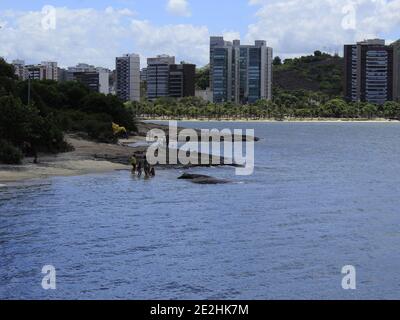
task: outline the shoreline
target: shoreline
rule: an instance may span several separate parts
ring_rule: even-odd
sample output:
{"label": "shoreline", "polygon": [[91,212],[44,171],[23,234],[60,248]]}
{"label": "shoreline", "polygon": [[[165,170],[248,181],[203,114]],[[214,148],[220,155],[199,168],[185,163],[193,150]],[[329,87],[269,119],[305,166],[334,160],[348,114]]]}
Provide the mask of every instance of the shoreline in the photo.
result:
{"label": "shoreline", "polygon": [[[28,157],[24,159],[21,165],[12,165],[0,164],[0,188],[7,187],[7,184],[31,180],[44,179],[59,176],[76,176],[88,174],[105,173],[120,170],[125,170],[130,173],[132,167],[129,164],[129,160],[133,154],[140,158],[146,153],[148,146],[145,142],[147,131],[157,127],[166,129],[164,125],[150,124],[141,122],[137,124],[139,131],[137,136],[131,136],[127,139],[120,139],[118,144],[110,144],[91,141],[83,138],[76,134],[66,134],[65,137],[66,142],[73,146],[74,150],[70,152],[55,154],[39,154],[39,164],[33,164],[33,158]],[[164,165],[156,165],[156,169],[176,169],[186,167],[197,167],[202,165],[190,165],[184,166],[180,164],[168,164]],[[211,164],[219,161],[220,165],[225,165],[223,157],[209,155]],[[200,153],[193,156],[199,159],[202,155]]]}
{"label": "shoreline", "polygon": [[66,135],[65,140],[74,147],[74,151],[52,155],[53,154],[39,154],[39,164],[33,164],[33,158],[24,158],[22,165],[0,165],[0,185],[7,183],[18,182],[28,180],[44,179],[57,176],[76,176],[95,173],[103,173],[118,170],[130,170],[130,166],[116,161],[111,161],[113,157],[129,157],[140,148],[134,148],[117,145],[98,143],[82,139],[74,135]]}
{"label": "shoreline", "polygon": [[205,122],[203,123],[212,122],[227,122],[250,123],[400,123],[400,120],[393,120],[381,118],[367,119],[345,118],[297,118],[280,120],[270,119],[252,119],[240,118],[236,119],[228,118],[212,118],[208,119],[190,118],[177,118],[173,119],[157,118],[140,118],[140,121],[146,121],[146,123],[153,121],[159,121],[166,122],[170,121],[185,122]]}
{"label": "shoreline", "polygon": [[[169,120],[158,118],[151,118],[138,123],[138,127],[139,131],[137,136],[132,136],[127,139],[120,139],[118,144],[109,144],[96,142],[84,139],[75,134],[65,134],[66,141],[74,147],[74,151],[54,155],[44,154],[39,155],[39,164],[33,164],[33,158],[25,158],[21,165],[4,165],[0,164],[0,188],[6,187],[8,183],[12,183],[30,180],[44,179],[59,176],[76,176],[88,174],[104,173],[119,170],[131,171],[131,167],[128,163],[130,158],[133,154],[144,154],[148,147],[145,142],[145,137],[148,131],[155,128],[159,128],[166,129],[166,124],[160,124],[158,125],[151,121],[157,121],[168,122]],[[400,121],[381,119],[364,120],[336,119],[308,119],[279,121],[270,119],[261,120],[241,119],[207,119],[180,119],[175,121],[199,122],[231,122],[254,123],[270,123],[274,122],[297,123],[399,123]],[[155,166],[159,169],[173,169],[185,167],[181,165],[168,165]],[[222,166],[223,164],[223,159],[219,158]]]}

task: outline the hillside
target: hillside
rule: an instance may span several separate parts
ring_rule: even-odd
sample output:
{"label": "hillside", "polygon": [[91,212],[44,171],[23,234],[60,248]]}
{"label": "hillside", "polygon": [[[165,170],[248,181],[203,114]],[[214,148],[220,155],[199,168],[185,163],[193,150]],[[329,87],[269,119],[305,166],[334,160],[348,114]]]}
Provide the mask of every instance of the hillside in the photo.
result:
{"label": "hillside", "polygon": [[333,56],[323,53],[317,52],[312,56],[305,56],[298,58],[290,59],[286,59],[283,64],[278,64],[275,58],[273,78],[274,87],[287,91],[302,90],[320,92],[333,96],[338,96],[342,95],[342,80],[344,69],[344,59],[338,56]]}
{"label": "hillside", "polygon": [[[344,70],[344,59],[340,57],[327,54],[316,51],[314,55],[301,57],[292,59],[287,59],[282,63],[279,57],[274,59],[273,78],[273,84],[275,89],[280,89],[284,91],[292,91],[303,90],[317,92],[321,92],[331,96],[338,96],[342,95],[342,78]],[[205,89],[209,83],[209,65],[197,70],[196,77],[196,87],[199,89]]]}

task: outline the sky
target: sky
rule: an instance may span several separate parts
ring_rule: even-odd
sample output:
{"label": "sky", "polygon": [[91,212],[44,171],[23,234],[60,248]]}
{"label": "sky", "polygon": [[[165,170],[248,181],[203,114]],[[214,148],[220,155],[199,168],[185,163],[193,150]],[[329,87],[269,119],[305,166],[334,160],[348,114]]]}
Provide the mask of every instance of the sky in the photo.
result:
{"label": "sky", "polygon": [[98,0],[66,0],[52,1],[0,0],[0,55],[8,60],[21,59],[29,63],[39,63],[43,61],[56,61],[63,67],[72,66],[78,63],[87,63],[112,69],[115,67],[115,57],[127,53],[140,53],[142,66],[146,65],[146,58],[160,54],[176,55],[177,61],[184,61],[194,63],[200,67],[206,65],[209,59],[209,37],[213,35],[222,35],[228,40],[239,39],[244,43],[253,43],[256,39],[265,40],[274,50],[274,55],[284,58],[310,54],[317,50],[342,54],[344,44],[377,37],[384,38],[389,43],[400,38],[400,0],[118,0],[114,1]]}

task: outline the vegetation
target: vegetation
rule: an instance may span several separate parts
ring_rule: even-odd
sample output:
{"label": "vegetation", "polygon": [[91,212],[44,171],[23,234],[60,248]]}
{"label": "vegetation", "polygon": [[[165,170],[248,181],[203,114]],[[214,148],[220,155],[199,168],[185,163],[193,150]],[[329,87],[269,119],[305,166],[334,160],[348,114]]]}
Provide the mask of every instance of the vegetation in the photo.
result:
{"label": "vegetation", "polygon": [[[370,119],[375,118],[400,119],[400,104],[395,102],[388,102],[382,106],[375,105],[368,103],[347,103],[342,98],[342,83],[344,68],[344,58],[317,51],[312,55],[283,60],[279,57],[275,57],[273,63],[273,72],[274,84],[272,101],[261,100],[254,104],[241,106],[230,103],[226,103],[218,105],[205,102],[195,98],[187,98],[175,101],[165,99],[161,99],[152,103],[146,102],[130,106],[138,116],[147,117],[180,118],[180,117],[189,118],[219,119],[223,118],[272,119],[282,120],[286,118],[341,118]],[[209,66],[197,70],[197,88],[204,89],[209,85]]]}
{"label": "vegetation", "polygon": [[[253,104],[239,105],[232,103],[214,104],[195,97],[178,99],[164,98],[151,102],[146,101],[123,103],[114,96],[94,93],[78,82],[31,81],[31,99],[28,105],[28,81],[17,81],[13,67],[0,58],[0,163],[20,163],[24,155],[34,155],[38,152],[63,152],[70,148],[64,140],[64,132],[79,132],[94,140],[113,143],[116,139],[113,133],[111,123],[115,122],[130,131],[136,131],[135,117],[152,118],[156,117],[168,119],[177,118],[222,119],[274,119],[278,120],[298,118],[340,118],[371,119],[377,117],[400,120],[400,102],[388,102],[381,106],[368,103],[347,103],[342,99],[341,84],[343,68],[343,58],[316,51],[314,55],[281,61],[279,57],[274,58],[274,84],[273,101],[261,100]],[[209,66],[197,70],[196,81],[196,89],[206,89],[209,84]]]}
{"label": "vegetation", "polygon": [[64,132],[79,132],[95,140],[105,142],[114,142],[116,138],[113,133],[111,123],[115,122],[131,131],[136,129],[135,122],[132,112],[119,100],[114,96],[94,93],[78,82],[70,82],[60,83],[52,81],[31,81],[31,100],[28,106],[28,81],[19,81],[15,78],[13,67],[0,58],[0,162],[7,163],[20,163],[24,155],[31,156],[39,152],[45,152],[56,153],[70,150],[70,146],[64,141]]}
{"label": "vegetation", "polygon": [[9,164],[20,164],[23,158],[23,155],[20,149],[16,147],[12,144],[6,140],[2,139],[0,141],[0,159],[2,163]]}
{"label": "vegetation", "polygon": [[[278,56],[273,59],[273,68],[274,90],[280,90],[277,92],[292,91],[300,91],[302,90],[323,93],[331,97],[342,96],[343,87],[342,82],[344,70],[344,59],[336,55],[335,56],[315,50],[314,55],[305,56],[297,58],[283,60]],[[203,68],[197,69],[196,76],[196,88],[204,90],[209,86],[209,79],[210,73],[209,64]]]}
{"label": "vegetation", "polygon": [[271,119],[280,120],[298,118],[339,118],[370,119],[377,118],[400,119],[400,103],[388,102],[384,106],[379,106],[368,103],[347,103],[340,98],[332,98],[327,95],[322,93],[306,91],[302,90],[290,92],[276,90],[273,101],[261,100],[253,104],[243,105],[239,105],[232,103],[214,104],[195,97],[189,97],[177,100],[168,98],[159,99],[153,102],[141,102],[127,103],[127,105],[137,117],[174,119],[185,118],[214,119]]}
{"label": "vegetation", "polygon": [[210,67],[211,66],[207,65],[204,67],[196,70],[196,89],[204,90],[208,88],[209,87],[210,71]]}
{"label": "vegetation", "polygon": [[333,56],[319,51],[315,51],[314,55],[291,59],[285,59],[283,63],[277,63],[281,60],[277,56],[274,61],[274,70],[273,74],[274,82],[274,88],[286,91],[301,90],[320,92],[332,97],[337,96],[342,96],[343,85],[342,82],[344,70],[344,59],[338,56]]}

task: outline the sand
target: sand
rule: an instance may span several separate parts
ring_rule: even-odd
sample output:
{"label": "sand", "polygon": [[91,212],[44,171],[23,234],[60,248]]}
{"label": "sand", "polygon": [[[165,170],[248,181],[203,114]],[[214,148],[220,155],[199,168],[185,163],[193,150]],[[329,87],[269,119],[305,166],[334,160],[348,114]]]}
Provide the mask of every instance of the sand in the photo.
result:
{"label": "sand", "polygon": [[184,122],[235,122],[242,123],[240,122],[257,123],[282,122],[295,122],[305,123],[309,122],[322,123],[399,123],[400,121],[396,120],[391,120],[383,118],[365,119],[341,118],[288,118],[283,120],[267,119],[255,119],[239,118],[235,119],[229,118],[211,119],[213,118],[207,119],[208,118],[201,119],[185,118],[177,119],[173,119],[157,118],[147,119],[143,118],[142,120],[147,121],[163,121],[161,122],[173,121]]}
{"label": "sand", "polygon": [[[116,170],[130,170],[128,163],[130,157],[136,152],[145,150],[144,147],[140,147],[134,148],[124,145],[98,143],[80,138],[74,135],[66,135],[66,141],[72,145],[75,149],[74,151],[55,155],[39,155],[39,164],[33,164],[33,158],[26,158],[22,165],[0,165],[0,185],[4,185],[5,182],[12,182],[31,179],[41,179],[56,176],[70,176],[94,173],[106,172]],[[133,137],[131,141],[136,141]]]}
{"label": "sand", "polygon": [[[72,160],[68,161],[47,162],[36,165],[9,166],[5,168],[0,167],[0,182],[12,182],[24,180],[48,178],[54,176],[73,176],[93,173],[106,172],[116,170],[129,169],[129,167],[124,165],[116,164],[106,161],[84,160]],[[5,185],[0,184],[0,188]]]}
{"label": "sand", "polygon": [[[139,126],[139,135],[120,140],[117,144],[113,144],[99,143],[81,138],[77,135],[66,135],[65,138],[68,143],[74,147],[74,151],[55,155],[43,154],[39,154],[39,164],[33,164],[33,158],[25,158],[22,165],[0,165],[0,187],[4,187],[6,183],[14,182],[33,179],[42,179],[57,176],[73,176],[86,174],[107,172],[117,170],[132,170],[129,161],[132,155],[145,155],[146,151],[148,147],[145,136],[148,130],[156,127],[166,129],[166,127],[161,125],[147,124],[141,123]],[[219,157],[210,157],[211,163],[219,163],[223,166],[223,160]],[[182,167],[182,165],[170,164],[166,164],[158,167],[173,168]],[[194,163],[194,159],[199,158],[199,154],[190,160]]]}

